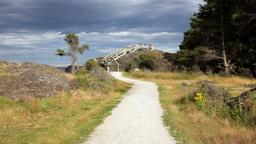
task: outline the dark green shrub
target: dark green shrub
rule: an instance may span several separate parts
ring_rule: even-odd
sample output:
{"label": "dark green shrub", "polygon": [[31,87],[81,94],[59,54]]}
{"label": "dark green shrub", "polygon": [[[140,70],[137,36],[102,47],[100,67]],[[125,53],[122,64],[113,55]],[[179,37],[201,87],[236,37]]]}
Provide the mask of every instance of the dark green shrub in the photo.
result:
{"label": "dark green shrub", "polygon": [[165,58],[164,60],[164,56],[163,53],[162,53],[158,51],[150,51],[146,52],[142,54],[140,54],[138,58],[136,58],[137,63],[140,69],[148,69],[148,70],[161,72],[170,70],[170,65],[171,65]]}
{"label": "dark green shrub", "polygon": [[137,68],[142,70],[159,71],[164,72],[162,71],[167,71],[171,69],[170,66],[171,65],[164,57],[164,53],[159,51],[154,51],[148,50],[144,49],[146,50],[142,50],[137,53],[133,53],[126,56],[124,56],[117,60],[120,65],[120,70],[131,71],[135,70]]}
{"label": "dark green shrub", "polygon": [[129,61],[127,65],[124,66],[124,70],[127,72],[131,71],[139,67],[137,63],[133,61]]}
{"label": "dark green shrub", "polygon": [[144,54],[141,54],[137,60],[137,62],[140,68],[144,69],[148,69],[153,70],[153,61],[152,60],[153,58],[148,55]]}
{"label": "dark green shrub", "polygon": [[99,67],[99,66],[95,60],[93,59],[88,60],[85,64],[86,65],[84,65],[86,70],[91,71],[94,69],[92,68],[98,67]]}
{"label": "dark green shrub", "polygon": [[86,74],[90,72],[90,70],[91,72],[93,68],[98,67],[99,67],[99,66],[95,60],[93,59],[88,60],[82,67],[80,67],[77,73],[78,74]]}

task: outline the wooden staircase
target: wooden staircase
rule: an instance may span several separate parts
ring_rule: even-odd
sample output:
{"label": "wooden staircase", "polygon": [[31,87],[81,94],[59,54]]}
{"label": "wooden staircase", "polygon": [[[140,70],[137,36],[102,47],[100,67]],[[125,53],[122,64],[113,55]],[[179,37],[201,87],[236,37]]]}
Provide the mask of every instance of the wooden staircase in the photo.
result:
{"label": "wooden staircase", "polygon": [[116,65],[117,69],[115,70],[119,71],[119,63],[116,61],[120,58],[126,55],[137,52],[142,49],[145,49],[154,50],[154,45],[152,44],[145,44],[139,43],[141,44],[130,45],[126,48],[120,49],[119,50],[114,52],[110,54],[105,56],[105,57],[99,59],[98,61],[100,61],[101,65],[105,65],[103,66],[107,69],[106,70],[110,71],[110,66]]}

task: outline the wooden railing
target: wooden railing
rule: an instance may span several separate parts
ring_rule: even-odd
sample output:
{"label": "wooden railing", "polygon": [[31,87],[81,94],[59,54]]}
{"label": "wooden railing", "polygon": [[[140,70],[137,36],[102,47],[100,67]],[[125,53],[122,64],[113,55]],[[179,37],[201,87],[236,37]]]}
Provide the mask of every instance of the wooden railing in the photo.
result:
{"label": "wooden railing", "polygon": [[120,58],[125,55],[136,52],[142,49],[145,49],[154,50],[154,45],[150,44],[145,44],[139,43],[141,44],[130,45],[126,48],[121,49],[106,56],[101,59],[101,63],[105,65],[107,68],[108,71],[109,69],[109,65],[113,64],[113,61],[117,66],[117,71],[119,71],[119,65],[117,61]]}

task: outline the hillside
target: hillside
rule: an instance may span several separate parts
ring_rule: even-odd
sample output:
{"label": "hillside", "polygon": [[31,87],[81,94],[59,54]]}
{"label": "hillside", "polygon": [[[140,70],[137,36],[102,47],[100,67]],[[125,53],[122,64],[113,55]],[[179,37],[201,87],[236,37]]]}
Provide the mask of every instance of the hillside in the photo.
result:
{"label": "hillside", "polygon": [[[122,56],[115,61],[111,61],[110,65],[110,71],[117,71],[118,69],[121,71],[132,71],[136,70],[151,71],[168,71],[172,70],[172,61],[169,61],[171,53],[169,53],[157,50],[153,50],[145,48],[142,48],[132,53],[128,53]],[[98,64],[102,66],[104,69],[108,69],[106,65],[101,63],[101,59],[103,58],[99,57],[101,58],[96,58]],[[116,62],[118,63],[118,67],[117,68]]]}

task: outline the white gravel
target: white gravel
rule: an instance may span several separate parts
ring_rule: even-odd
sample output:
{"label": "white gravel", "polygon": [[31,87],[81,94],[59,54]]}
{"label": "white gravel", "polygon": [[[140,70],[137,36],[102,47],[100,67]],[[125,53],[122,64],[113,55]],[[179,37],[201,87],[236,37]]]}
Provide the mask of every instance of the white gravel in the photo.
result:
{"label": "white gravel", "polygon": [[84,144],[176,144],[174,138],[169,135],[168,130],[164,125],[162,119],[163,111],[160,106],[158,90],[157,89],[157,85],[153,83],[136,80],[123,77],[121,72],[112,72],[111,75],[120,80],[130,83],[134,85],[132,89],[128,92],[124,98],[116,108],[112,112],[112,114],[105,119],[104,123],[97,127]]}

